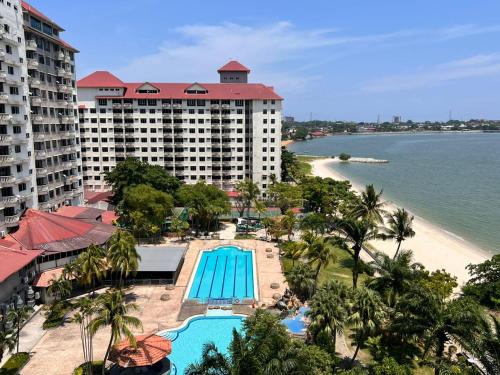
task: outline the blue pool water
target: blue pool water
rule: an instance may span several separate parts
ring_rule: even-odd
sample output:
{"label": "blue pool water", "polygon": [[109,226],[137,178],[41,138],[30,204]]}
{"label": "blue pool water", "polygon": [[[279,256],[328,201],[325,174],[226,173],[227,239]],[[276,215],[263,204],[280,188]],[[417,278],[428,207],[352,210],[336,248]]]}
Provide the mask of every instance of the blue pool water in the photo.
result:
{"label": "blue pool water", "polygon": [[192,363],[200,360],[202,352],[202,348],[204,344],[211,341],[215,343],[220,352],[227,353],[229,345],[232,339],[232,331],[234,327],[241,332],[243,322],[243,318],[236,316],[212,316],[208,317],[192,318],[186,326],[178,330],[174,330],[166,332],[161,335],[172,340],[172,352],[168,357],[174,365],[176,370],[173,374],[182,375],[187,367]]}
{"label": "blue pool water", "polygon": [[282,320],[282,322],[288,329],[292,333],[301,335],[306,333],[305,332],[307,327],[305,321],[304,322],[305,314],[309,309],[310,308],[305,307],[301,307],[298,314],[292,317],[286,318]]}
{"label": "blue pool water", "polygon": [[254,281],[252,252],[243,250],[235,246],[225,246],[209,251],[204,251],[196,271],[193,282],[188,297],[190,299],[233,299],[254,298]]}

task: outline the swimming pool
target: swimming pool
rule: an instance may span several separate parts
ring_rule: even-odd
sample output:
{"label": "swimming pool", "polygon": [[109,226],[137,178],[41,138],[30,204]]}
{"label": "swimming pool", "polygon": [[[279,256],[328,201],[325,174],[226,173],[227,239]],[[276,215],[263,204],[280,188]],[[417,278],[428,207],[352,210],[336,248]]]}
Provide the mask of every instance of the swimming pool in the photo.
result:
{"label": "swimming pool", "polygon": [[232,339],[232,331],[234,327],[241,332],[243,322],[243,318],[239,316],[209,316],[207,317],[197,317],[190,319],[186,325],[176,330],[163,331],[158,335],[168,338],[172,340],[172,352],[168,357],[175,367],[176,371],[172,371],[172,375],[180,375],[184,374],[184,370],[192,363],[200,360],[202,352],[202,348],[204,344],[211,341],[215,343],[220,352],[227,353],[229,345]]}
{"label": "swimming pool", "polygon": [[283,319],[282,322],[288,329],[288,330],[294,334],[300,335],[304,335],[307,329],[307,325],[305,321],[305,315],[309,308],[307,307],[300,307],[297,315]]}
{"label": "swimming pool", "polygon": [[241,300],[255,297],[254,290],[254,269],[253,252],[248,250],[244,250],[236,246],[224,246],[209,250],[202,251],[198,264],[188,295],[188,299],[197,299],[201,300],[212,299],[237,299]]}

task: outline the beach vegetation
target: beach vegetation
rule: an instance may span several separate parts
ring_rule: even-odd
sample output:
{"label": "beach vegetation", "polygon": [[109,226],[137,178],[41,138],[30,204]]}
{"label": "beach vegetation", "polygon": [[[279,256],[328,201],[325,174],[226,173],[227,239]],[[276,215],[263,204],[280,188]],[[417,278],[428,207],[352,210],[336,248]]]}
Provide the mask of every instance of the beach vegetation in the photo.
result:
{"label": "beach vegetation", "polygon": [[107,257],[110,263],[111,269],[115,273],[119,275],[118,285],[122,285],[123,279],[128,277],[130,274],[134,274],[137,272],[141,258],[136,249],[136,242],[134,237],[128,231],[122,230],[117,230],[110,238],[108,242],[108,252]]}
{"label": "beach vegetation", "polygon": [[500,308],[500,254],[496,254],[490,259],[478,264],[471,264],[467,266],[467,268],[471,277],[463,288],[463,293],[468,296],[475,299],[483,305],[489,308],[499,310]]}
{"label": "beach vegetation", "polygon": [[351,157],[351,155],[346,153],[340,153],[342,154],[338,154],[340,155],[338,156],[341,161],[348,161]]}
{"label": "beach vegetation", "polygon": [[281,156],[281,181],[286,182],[295,182],[299,180],[302,174],[301,163],[297,157],[293,152],[287,150],[286,147],[282,147]]}
{"label": "beach vegetation", "polygon": [[384,232],[382,236],[383,239],[391,239],[395,240],[397,244],[397,248],[395,253],[394,258],[396,258],[400,250],[401,245],[403,241],[407,239],[415,236],[415,232],[412,227],[412,223],[415,218],[404,209],[398,208],[395,212],[386,214],[387,222],[386,227],[383,228]]}
{"label": "beach vegetation", "polygon": [[268,204],[271,206],[278,207],[283,215],[290,209],[302,205],[302,192],[299,186],[281,182],[276,182],[271,184],[267,192],[269,196],[268,200]]}
{"label": "beach vegetation", "polygon": [[387,213],[384,208],[385,204],[382,198],[383,189],[377,193],[373,185],[370,184],[365,187],[365,190],[361,192],[360,200],[357,206],[353,210],[351,214],[354,218],[363,219],[373,222],[374,224],[379,223],[383,223],[384,219],[383,218]]}
{"label": "beach vegetation", "polygon": [[295,130],[291,137],[294,140],[306,140],[309,135],[309,129],[303,126],[298,126],[300,127],[295,128]]}

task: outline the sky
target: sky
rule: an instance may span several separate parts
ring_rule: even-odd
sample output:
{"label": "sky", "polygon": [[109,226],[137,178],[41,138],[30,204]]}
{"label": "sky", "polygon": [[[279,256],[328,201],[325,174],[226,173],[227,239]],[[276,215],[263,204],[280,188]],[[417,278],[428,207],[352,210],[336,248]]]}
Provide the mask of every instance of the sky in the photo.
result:
{"label": "sky", "polygon": [[77,76],[81,78],[96,70],[109,70],[124,81],[143,82],[218,82],[216,70],[230,59],[237,59],[252,70],[248,80],[272,86],[284,99],[284,113],[299,119],[373,121],[390,121],[393,115],[400,115],[405,120],[448,120],[450,113],[453,119],[464,120],[472,118],[500,119],[500,1],[496,0],[340,0],[308,1],[256,0],[249,2],[210,0],[175,1],[171,0],[33,0],[29,2],[67,30],[60,36],[81,51],[77,57]]}

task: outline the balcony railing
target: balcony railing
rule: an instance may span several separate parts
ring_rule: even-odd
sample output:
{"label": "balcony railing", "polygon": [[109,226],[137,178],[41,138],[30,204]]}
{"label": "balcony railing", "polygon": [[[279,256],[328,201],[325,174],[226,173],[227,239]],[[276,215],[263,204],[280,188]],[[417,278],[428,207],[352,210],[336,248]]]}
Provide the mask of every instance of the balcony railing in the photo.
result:
{"label": "balcony railing", "polygon": [[36,124],[41,124],[43,123],[44,117],[41,115],[34,115],[32,118],[33,123]]}
{"label": "balcony railing", "polygon": [[26,50],[36,50],[37,48],[37,44],[35,40],[26,40]]}
{"label": "balcony railing", "polygon": [[39,65],[39,63],[38,61],[34,59],[28,58],[27,61],[27,65],[29,69],[38,69]]}
{"label": "balcony railing", "polygon": [[16,177],[14,176],[0,176],[0,184],[6,184],[4,185],[15,183],[16,179]]}
{"label": "balcony railing", "polygon": [[4,40],[6,42],[11,43],[9,44],[19,45],[18,35],[13,35],[9,33],[7,33],[4,29],[0,30],[0,40]]}
{"label": "balcony railing", "polygon": [[30,96],[30,98],[31,104],[36,106],[41,105],[42,101],[42,98],[40,96],[34,95],[32,96]]}
{"label": "balcony railing", "polygon": [[12,141],[12,136],[8,135],[0,135],[0,144],[5,145],[10,145]]}
{"label": "balcony railing", "polygon": [[14,157],[11,155],[0,155],[0,165],[10,164],[10,163],[14,162]]}

